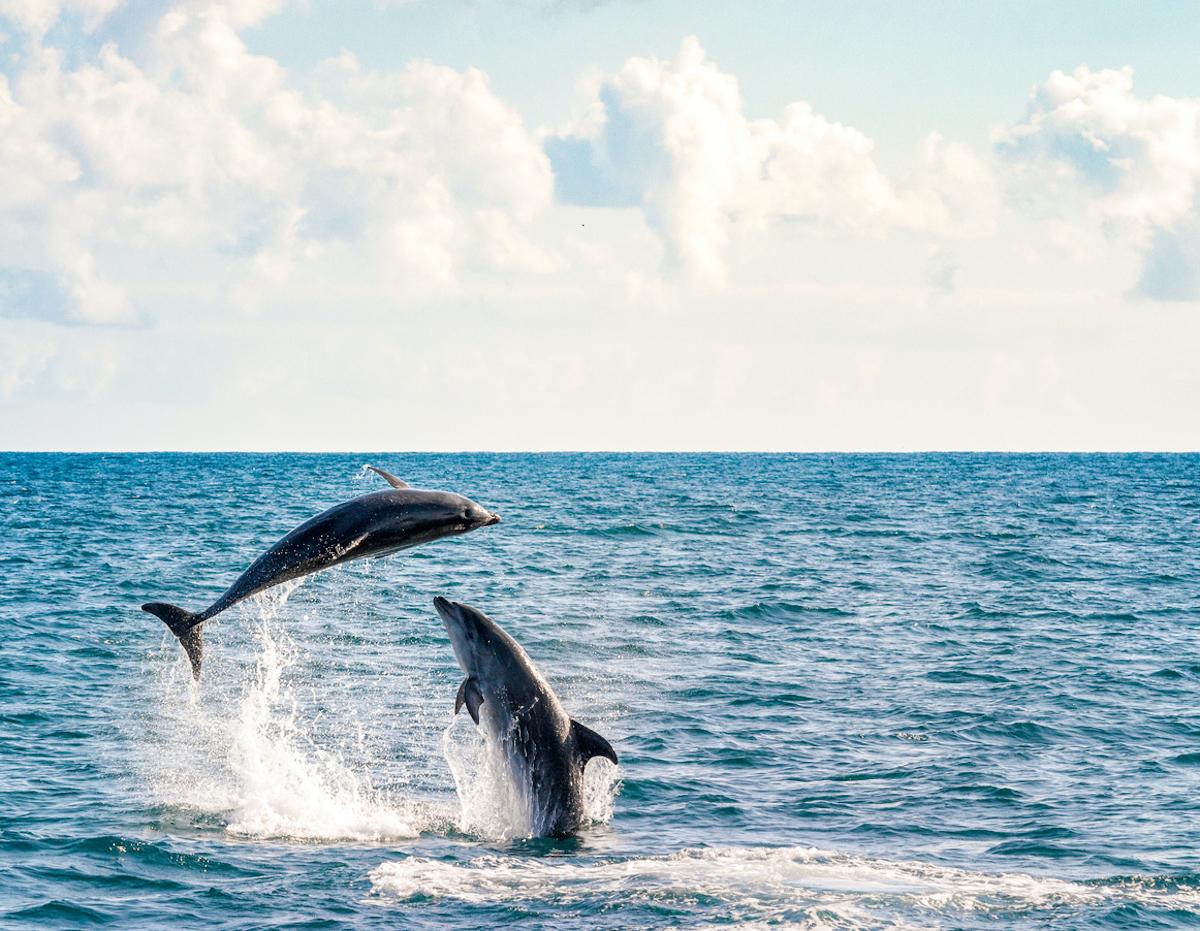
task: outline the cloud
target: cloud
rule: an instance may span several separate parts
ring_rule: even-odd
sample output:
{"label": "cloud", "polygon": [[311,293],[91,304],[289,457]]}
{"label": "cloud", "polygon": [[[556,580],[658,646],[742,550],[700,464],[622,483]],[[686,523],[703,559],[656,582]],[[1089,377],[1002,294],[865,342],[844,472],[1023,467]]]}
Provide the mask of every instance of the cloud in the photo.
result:
{"label": "cloud", "polygon": [[67,344],[42,336],[14,333],[0,333],[0,402],[17,401],[30,397],[68,399],[94,399],[102,396],[118,370],[118,353],[113,346],[75,343]]}
{"label": "cloud", "polygon": [[698,280],[718,285],[724,278],[724,252],[738,228],[755,229],[773,221],[787,221],[818,233],[870,233],[898,227],[953,236],[991,227],[996,199],[991,171],[966,148],[934,136],[927,140],[909,183],[896,185],[875,164],[872,140],[858,130],[827,119],[803,101],[788,106],[779,120],[751,120],[745,115],[737,81],[708,60],[698,40],[691,37],[672,61],[633,57],[615,75],[595,77],[586,92],[587,106],[571,125],[546,139],[545,146],[556,171],[556,193],[561,202],[587,206],[638,206],[662,240],[668,262]]}
{"label": "cloud", "polygon": [[[190,294],[194,303],[229,304],[254,311],[352,287],[392,306],[496,273],[542,274],[583,262],[565,240],[550,241],[538,219],[551,205],[624,208],[663,263],[681,282],[721,287],[735,246],[787,228],[790,237],[866,239],[913,233],[941,257],[952,240],[990,235],[1002,213],[997,184],[1002,181],[1009,206],[1041,217],[1052,240],[1081,243],[1091,227],[1137,250],[1144,261],[1133,294],[1160,301],[1200,298],[1199,101],[1134,95],[1130,70],[1056,72],[1033,92],[1024,118],[1000,132],[989,162],[961,143],[930,133],[902,171],[883,171],[871,137],[797,100],[767,120],[747,116],[736,77],[709,60],[698,40],[688,37],[672,60],[633,56],[615,72],[585,79],[577,116],[554,131],[530,132],[515,109],[494,93],[484,72],[413,61],[396,71],[375,71],[346,52],[299,76],[247,47],[240,32],[285,8],[285,0],[0,0],[0,15],[27,39],[0,77],[0,315],[88,325],[130,325],[166,311],[159,292]],[[938,258],[928,280],[941,293],[952,289],[958,264]],[[96,30],[90,39],[67,51],[50,45],[69,26]],[[644,268],[619,270],[640,295],[652,291]],[[621,261],[599,245],[592,266]]]}
{"label": "cloud", "polygon": [[69,19],[77,20],[85,33],[95,32],[117,14],[128,14],[134,23],[152,24],[160,20],[164,14],[174,9],[189,15],[218,18],[236,29],[245,28],[281,11],[288,0],[133,0],[0,0],[0,21],[7,21],[18,32],[39,43],[53,27]]}
{"label": "cloud", "polygon": [[134,322],[134,317],[123,292],[97,275],[90,254],[82,253],[71,258],[63,256],[62,275],[34,269],[0,267],[0,317],[41,319],[57,323],[126,324]]}
{"label": "cloud", "polygon": [[65,14],[72,14],[81,17],[85,29],[92,30],[111,13],[123,4],[124,0],[0,0],[0,19],[8,22],[20,33],[39,39]]}
{"label": "cloud", "polygon": [[1016,204],[1056,219],[1064,218],[1097,225],[1111,238],[1131,244],[1143,254],[1143,271],[1134,293],[1157,300],[1192,300],[1198,297],[1197,198],[1200,175],[1200,99],[1163,96],[1144,98],[1134,95],[1132,68],[1094,71],[1083,65],[1069,75],[1057,70],[1032,92],[1024,119],[999,132],[995,147],[1007,166],[1009,195]]}
{"label": "cloud", "polygon": [[[293,271],[354,261],[357,275],[400,299],[424,287],[444,287],[467,269],[542,269],[551,261],[524,236],[524,226],[551,201],[553,183],[548,159],[515,110],[495,96],[483,74],[415,62],[394,75],[368,72],[348,54],[322,68],[316,85],[299,89],[277,61],[249,52],[237,31],[278,10],[279,2],[189,1],[163,5],[162,16],[151,20],[137,61],[109,43],[71,67],[62,51],[35,43],[22,53],[10,79],[0,81],[0,255],[30,281],[57,282],[58,291],[28,286],[17,313],[88,324],[130,323],[145,312],[139,292],[144,277],[159,274],[176,283],[217,284],[252,306],[282,287]],[[32,12],[21,22],[42,23]]]}
{"label": "cloud", "polygon": [[953,294],[957,287],[957,279],[961,269],[959,264],[954,257],[938,246],[934,246],[929,249],[926,274],[926,281],[930,289],[931,296],[947,296]]}
{"label": "cloud", "polygon": [[1133,291],[1134,295],[1160,301],[1200,301],[1200,225],[1194,220],[1170,230],[1160,228],[1146,251],[1139,279]]}
{"label": "cloud", "polygon": [[16,318],[29,317],[40,317],[65,322],[69,321],[71,316],[71,297],[56,276],[40,271],[18,268],[0,268],[0,317]]}
{"label": "cloud", "polygon": [[20,339],[0,334],[0,400],[8,401],[12,399],[37,382],[57,350],[56,344],[46,339],[36,340]]}

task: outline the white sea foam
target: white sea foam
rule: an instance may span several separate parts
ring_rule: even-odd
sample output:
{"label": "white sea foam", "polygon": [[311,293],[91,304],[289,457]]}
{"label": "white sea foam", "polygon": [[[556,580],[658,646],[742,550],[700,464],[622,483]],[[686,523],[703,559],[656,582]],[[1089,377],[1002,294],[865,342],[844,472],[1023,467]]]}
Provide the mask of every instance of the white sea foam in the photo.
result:
{"label": "white sea foam", "polygon": [[954,925],[954,915],[988,916],[1061,909],[1072,912],[1081,908],[1132,903],[1160,908],[1194,910],[1200,907],[1200,890],[1158,887],[1150,879],[1084,883],[1020,874],[985,874],[917,862],[892,861],[847,855],[813,848],[725,847],[682,850],[671,855],[572,862],[557,858],[487,855],[462,863],[413,857],[386,862],[370,874],[377,901],[423,897],[444,898],[474,904],[526,902],[569,907],[590,901],[653,903],[690,912],[698,919],[735,916],[740,921],[784,921],[806,927],[910,927],[915,915],[922,916],[919,927]]}

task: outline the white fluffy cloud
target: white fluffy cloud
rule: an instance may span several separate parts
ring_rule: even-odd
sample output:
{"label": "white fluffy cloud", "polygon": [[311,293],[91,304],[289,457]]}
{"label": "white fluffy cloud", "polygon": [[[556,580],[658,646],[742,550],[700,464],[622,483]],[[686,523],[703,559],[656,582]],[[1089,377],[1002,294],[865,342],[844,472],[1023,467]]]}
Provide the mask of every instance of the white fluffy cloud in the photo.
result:
{"label": "white fluffy cloud", "polygon": [[[125,323],[138,319],[137,272],[138,263],[167,269],[181,281],[227,275],[231,292],[253,303],[256,288],[281,281],[294,268],[349,255],[367,276],[396,293],[451,280],[465,267],[531,268],[547,260],[523,235],[520,228],[552,199],[552,178],[547,158],[516,112],[493,95],[483,74],[413,62],[397,75],[372,76],[347,55],[324,69],[321,92],[299,91],[275,60],[249,53],[237,30],[276,10],[278,2],[187,2],[164,4],[142,59],[134,62],[111,43],[80,65],[68,67],[64,54],[35,40],[22,54],[10,80],[0,79],[0,227],[0,287],[10,292],[0,314],[33,314],[82,323]],[[16,24],[35,32],[58,9],[54,4],[27,4]]]}
{"label": "white fluffy cloud", "polygon": [[996,203],[990,170],[965,147],[930,136],[908,183],[896,184],[874,162],[872,140],[858,130],[826,119],[802,101],[787,106],[781,119],[750,120],[745,115],[737,81],[708,60],[697,39],[688,38],[673,61],[632,57],[617,74],[593,80],[588,107],[573,124],[545,142],[556,171],[560,198],[573,204],[640,207],[663,241],[668,261],[700,280],[719,283],[724,276],[724,250],[736,226],[759,227],[772,220],[786,220],[819,231],[854,232],[896,227],[953,235],[989,228]]}
{"label": "white fluffy cloud", "polygon": [[[702,284],[721,285],[734,239],[783,225],[811,236],[872,237],[900,229],[926,238],[937,292],[953,290],[960,251],[947,240],[986,235],[998,220],[997,178],[1003,178],[1013,204],[1053,216],[1057,228],[1096,226],[1143,253],[1139,293],[1159,300],[1200,298],[1199,100],[1135,97],[1130,71],[1055,73],[1033,93],[1025,119],[1001,132],[994,160],[985,163],[968,147],[933,133],[924,139],[908,171],[888,174],[879,166],[871,137],[795,101],[773,120],[747,117],[736,78],[712,63],[694,37],[670,60],[632,57],[615,73],[589,79],[578,116],[555,133],[531,133],[515,109],[494,94],[484,73],[415,61],[392,73],[370,71],[347,52],[300,77],[248,49],[239,31],[283,9],[283,0],[0,0],[0,23],[20,35],[0,86],[0,317],[41,317],[58,322],[132,325],[161,310],[160,292],[170,289],[254,308],[309,283],[358,286],[383,302],[409,299],[414,291],[448,288],[477,272],[545,272],[570,261],[570,243],[539,244],[535,219],[553,203],[637,209],[662,247],[667,265]],[[125,17],[141,31],[127,44],[82,43],[68,53],[45,44],[52,25],[62,16],[86,29]],[[634,269],[597,245],[595,264],[622,262],[621,276],[649,283],[653,259]]]}
{"label": "white fluffy cloud", "polygon": [[1082,66],[1070,74],[1056,71],[1032,92],[1024,120],[1001,131],[996,146],[1009,168],[1009,191],[1014,201],[1059,219],[1079,220],[1099,226],[1110,236],[1130,243],[1144,253],[1143,273],[1137,291],[1148,297],[1159,299],[1200,299],[1200,237],[1198,228],[1197,185],[1200,175],[1200,98],[1144,97],[1134,95],[1132,69],[1094,71]]}
{"label": "white fluffy cloud", "polygon": [[81,16],[86,28],[93,28],[109,14],[123,4],[124,0],[0,0],[0,19],[9,21],[19,32],[38,38],[44,35],[65,12]]}

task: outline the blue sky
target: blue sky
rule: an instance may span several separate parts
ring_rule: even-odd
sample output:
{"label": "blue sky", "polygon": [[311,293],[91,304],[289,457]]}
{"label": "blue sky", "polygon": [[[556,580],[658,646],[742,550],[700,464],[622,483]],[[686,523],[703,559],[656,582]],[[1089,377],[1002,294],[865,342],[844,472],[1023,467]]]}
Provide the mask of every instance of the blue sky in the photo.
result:
{"label": "blue sky", "polygon": [[1200,432],[1200,57],[1200,19],[1183,4],[686,2],[205,0],[0,0],[0,444],[9,449],[1196,449]]}
{"label": "blue sky", "polygon": [[1134,66],[1142,92],[1189,96],[1200,86],[1200,16],[1189,14],[1186,4],[997,0],[970,2],[805,2],[780,0],[733,3],[701,0],[577,2],[509,2],[374,4],[367,2],[333,3],[316,0],[295,14],[270,18],[246,34],[250,46],[301,69],[349,48],[370,67],[388,69],[416,56],[461,68],[473,66],[485,69],[500,95],[514,103],[532,125],[560,121],[571,102],[574,83],[585,66],[613,72],[632,55],[672,57],[684,35],[697,35],[712,58],[738,77],[748,112],[771,116],[799,98],[851,125],[866,129],[884,145],[911,144],[932,129],[971,141],[985,141],[991,125],[1019,117],[1027,90],[1056,68]]}

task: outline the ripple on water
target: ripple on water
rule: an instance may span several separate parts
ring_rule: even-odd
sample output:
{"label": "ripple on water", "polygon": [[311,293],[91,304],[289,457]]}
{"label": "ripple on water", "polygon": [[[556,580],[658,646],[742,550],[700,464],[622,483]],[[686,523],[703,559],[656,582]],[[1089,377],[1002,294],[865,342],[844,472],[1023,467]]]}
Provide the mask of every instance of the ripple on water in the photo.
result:
{"label": "ripple on water", "polygon": [[[243,455],[31,456],[0,454],[0,876],[0,924],[33,927],[382,926],[663,927],[744,924],[835,928],[1186,927],[1199,920],[1200,821],[1194,783],[1200,735],[1192,686],[1200,676],[1200,645],[1193,633],[1200,582],[1197,456]],[[623,764],[588,766],[590,828],[570,841],[528,840],[485,767],[472,722],[451,712],[461,676],[429,601],[435,593],[478,604],[501,619],[542,667],[572,714],[613,740]],[[144,599],[203,606],[278,535],[330,504],[379,486],[359,471],[366,459],[424,486],[458,488],[506,515],[503,525],[368,563],[352,563],[228,612],[206,626],[207,668],[197,686],[173,638],[137,608]]]}

